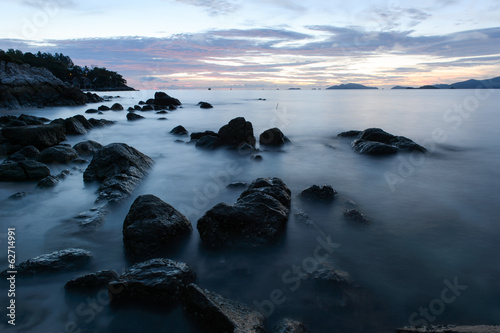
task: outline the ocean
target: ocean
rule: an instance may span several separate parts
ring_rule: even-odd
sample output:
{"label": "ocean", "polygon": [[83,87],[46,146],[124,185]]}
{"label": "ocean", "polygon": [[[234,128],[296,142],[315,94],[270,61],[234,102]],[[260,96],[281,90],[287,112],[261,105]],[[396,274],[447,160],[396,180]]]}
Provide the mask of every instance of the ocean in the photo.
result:
{"label": "ocean", "polygon": [[[16,227],[18,263],[44,253],[71,247],[89,249],[94,255],[89,272],[111,268],[119,273],[131,265],[124,256],[122,236],[123,221],[134,199],[140,194],[154,194],[186,215],[195,228],[188,242],[170,258],[186,262],[196,271],[199,285],[227,297],[258,308],[266,315],[269,329],[281,318],[288,317],[301,321],[313,332],[393,332],[395,328],[412,324],[500,324],[500,228],[498,216],[500,180],[500,90],[218,90],[165,90],[182,102],[182,107],[165,115],[141,111],[146,120],[127,121],[125,112],[106,111],[103,115],[85,114],[85,110],[99,105],[6,111],[1,114],[29,114],[55,119],[79,115],[118,121],[115,125],[89,131],[86,135],[68,136],[66,143],[73,144],[89,139],[104,144],[123,142],[152,157],[156,165],[128,200],[111,210],[98,230],[83,231],[67,220],[93,206],[98,185],[83,183],[85,164],[49,165],[53,175],[68,167],[72,173],[52,189],[35,189],[36,183],[0,183],[0,268],[7,268],[7,227]],[[11,328],[4,316],[0,325],[16,332],[200,332],[179,307],[168,310],[134,307],[116,309],[109,306],[104,292],[94,299],[65,293],[63,284],[86,271],[17,279],[17,325]],[[259,177],[280,177],[292,191],[292,205],[285,236],[278,244],[264,249],[212,251],[201,247],[196,221],[218,202],[234,203],[243,189],[224,187],[231,182],[250,182]],[[280,148],[260,148],[261,161],[251,159],[250,155],[233,150],[202,150],[169,133],[176,125],[182,125],[190,132],[217,130],[239,115],[252,122],[255,136],[272,127],[279,127],[291,142]],[[336,137],[339,132],[362,129],[379,127],[392,134],[405,136],[426,147],[428,154],[401,153],[384,157],[361,156],[352,150],[349,139]],[[293,278],[296,267],[314,270],[314,250],[326,240],[335,244],[335,250],[328,253],[328,264],[349,273],[356,286],[347,291],[314,282],[309,278]],[[339,193],[331,204],[305,202],[298,197],[299,192],[313,184],[330,185]],[[110,106],[117,102],[127,108],[153,97],[155,91],[113,92],[120,97],[101,104]],[[343,212],[354,204],[372,223],[365,225],[344,219]],[[29,194],[21,200],[8,200],[9,196],[21,190]],[[5,310],[7,284],[2,283],[1,301]],[[201,101],[212,103],[214,109],[200,109],[196,104]]]}

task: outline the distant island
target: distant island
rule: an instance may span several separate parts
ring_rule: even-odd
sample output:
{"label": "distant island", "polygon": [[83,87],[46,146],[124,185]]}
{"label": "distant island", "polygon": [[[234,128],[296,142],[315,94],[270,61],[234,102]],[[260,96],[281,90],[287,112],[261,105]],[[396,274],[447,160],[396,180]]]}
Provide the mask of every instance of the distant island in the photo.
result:
{"label": "distant island", "polygon": [[428,85],[422,86],[418,88],[402,86],[396,86],[390,89],[451,89],[500,89],[500,77],[495,77],[495,78],[484,80],[478,80],[472,79],[464,81],[451,84],[440,84]]}
{"label": "distant island", "polygon": [[23,53],[22,51],[11,49],[4,51],[0,49],[0,61],[7,63],[13,63],[19,65],[28,65],[32,67],[43,67],[50,71],[55,77],[68,84],[76,88],[87,90],[104,91],[126,91],[135,89],[126,85],[127,81],[118,73],[102,67],[93,66],[90,68],[86,66],[82,67],[74,64],[70,57],[58,52],[54,54],[38,52],[34,54],[30,52]]}
{"label": "distant island", "polygon": [[376,87],[371,87],[359,84],[351,83],[347,83],[349,84],[342,84],[333,86],[326,88],[327,90],[342,89],[379,89]]}

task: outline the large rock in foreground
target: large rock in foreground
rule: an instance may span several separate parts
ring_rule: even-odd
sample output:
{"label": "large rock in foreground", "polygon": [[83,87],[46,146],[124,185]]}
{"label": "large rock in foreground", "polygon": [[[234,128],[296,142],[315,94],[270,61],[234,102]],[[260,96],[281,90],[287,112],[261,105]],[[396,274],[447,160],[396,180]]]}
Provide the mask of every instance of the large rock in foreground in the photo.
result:
{"label": "large rock in foreground", "polygon": [[82,105],[91,101],[92,97],[85,94],[79,89],[63,82],[52,74],[48,69],[41,67],[32,67],[26,64],[20,65],[14,63],[1,61],[0,64],[0,109],[16,109],[26,107],[42,107],[57,106]]}
{"label": "large rock in foreground", "polygon": [[32,145],[41,150],[58,144],[66,139],[65,134],[65,126],[55,123],[54,124],[11,127],[4,127],[1,132],[2,136],[6,138],[12,144],[18,144],[24,147]]}
{"label": "large rock in foreground", "polygon": [[123,238],[126,251],[129,256],[144,258],[154,256],[154,254],[163,250],[172,248],[182,239],[189,235],[192,230],[191,224],[186,217],[169,204],[164,202],[159,198],[153,195],[141,195],[133,203],[125,219],[123,226]]}
{"label": "large rock in foreground", "polygon": [[291,199],[291,192],[282,180],[278,178],[257,178],[242,194],[234,205],[223,203],[218,204],[208,211],[198,221],[197,229],[204,244],[210,247],[257,247],[272,244],[277,240],[285,229],[288,218]]}
{"label": "large rock in foreground", "polygon": [[233,119],[227,124],[223,126],[219,129],[218,134],[220,138],[222,143],[225,144],[236,147],[240,146],[246,143],[252,145],[250,146],[255,146],[256,140],[253,131],[253,127],[251,122],[247,121],[242,117],[238,117]]}
{"label": "large rock in foreground", "polygon": [[[27,276],[39,274],[73,270],[79,269],[88,265],[93,255],[90,251],[74,248],[71,248],[63,250],[57,251],[47,254],[41,255],[23,262],[16,267],[17,274],[23,276]],[[2,274],[6,274],[5,270]]]}
{"label": "large rock in foreground", "polygon": [[500,326],[489,326],[485,325],[467,326],[443,325],[445,326],[436,326],[414,327],[407,327],[396,329],[395,333],[500,333]]}
{"label": "large rock in foreground", "polygon": [[45,164],[31,160],[26,160],[24,161],[17,161],[19,162],[10,161],[0,164],[0,181],[22,181],[39,180],[44,178],[50,175],[50,170]]}
{"label": "large rock in foreground", "polygon": [[126,270],[120,277],[118,281],[111,282],[107,287],[112,295],[112,301],[115,304],[128,303],[132,302],[137,303],[171,305],[179,301],[186,286],[195,281],[195,272],[185,263],[163,258],[158,258],[139,263]]}
{"label": "large rock in foreground", "polygon": [[252,309],[245,305],[226,298],[220,295],[202,288],[194,284],[190,284],[186,289],[183,299],[184,309],[191,316],[208,332],[219,333],[264,333],[264,318],[262,314]]}
{"label": "large rock in foreground", "polygon": [[154,163],[151,158],[126,144],[122,143],[113,143],[104,147],[94,154],[94,157],[84,173],[84,182],[100,181],[102,184],[99,189],[99,194],[98,201],[119,202],[128,197],[139,183],[145,176]]}

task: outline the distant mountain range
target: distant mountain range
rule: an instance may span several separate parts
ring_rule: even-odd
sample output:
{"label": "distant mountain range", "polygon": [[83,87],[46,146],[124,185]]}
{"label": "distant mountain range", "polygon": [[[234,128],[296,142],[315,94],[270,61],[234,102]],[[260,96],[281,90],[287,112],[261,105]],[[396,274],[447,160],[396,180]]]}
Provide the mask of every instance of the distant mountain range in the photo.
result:
{"label": "distant mountain range", "polygon": [[495,77],[495,78],[484,80],[478,80],[472,79],[465,81],[455,83],[451,84],[442,84],[428,85],[422,86],[418,88],[401,86],[396,86],[391,89],[500,89],[500,77]]}
{"label": "distant mountain range", "polygon": [[359,84],[351,83],[347,83],[349,84],[342,84],[326,88],[327,90],[340,89],[379,89],[376,87],[370,87]]}

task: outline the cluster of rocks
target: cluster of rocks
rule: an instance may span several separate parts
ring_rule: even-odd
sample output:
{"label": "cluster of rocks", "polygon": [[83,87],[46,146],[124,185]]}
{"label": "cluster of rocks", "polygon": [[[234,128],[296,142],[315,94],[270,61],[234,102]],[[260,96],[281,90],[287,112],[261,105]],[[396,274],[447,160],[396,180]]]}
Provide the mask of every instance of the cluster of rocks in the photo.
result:
{"label": "cluster of rocks", "polygon": [[352,146],[355,151],[361,154],[376,155],[383,155],[394,154],[400,151],[413,152],[419,152],[426,153],[428,149],[403,136],[396,136],[386,132],[379,128],[368,128],[367,130],[361,131],[352,130],[338,134],[338,137],[351,138],[356,139],[352,142]]}
{"label": "cluster of rocks", "polygon": [[[253,129],[253,125],[243,117],[238,117],[231,120],[227,124],[223,126],[216,132],[209,130],[202,132],[193,132],[190,136],[191,142],[194,142],[196,147],[207,149],[214,149],[222,147],[236,148],[240,150],[255,150],[256,140]],[[259,143],[264,146],[278,146],[291,141],[277,128],[273,128],[265,131],[259,136]],[[170,133],[180,136],[189,135],[188,131],[183,126],[179,125],[171,130]]]}
{"label": "cluster of rocks", "polygon": [[29,181],[40,180],[38,187],[45,188],[54,186],[60,179],[64,179],[69,172],[65,171],[55,177],[50,174],[49,164],[66,164],[72,162],[80,163],[87,162],[80,155],[85,156],[100,148],[100,144],[92,141],[85,141],[72,146],[60,143],[66,139],[66,134],[83,134],[92,128],[107,125],[110,121],[103,120],[87,119],[81,115],[65,119],[57,119],[46,125],[48,119],[32,116],[22,115],[18,117],[6,116],[0,118],[0,124],[4,124],[0,132],[0,155],[8,156],[0,166],[0,181]]}
{"label": "cluster of rocks", "polygon": [[81,105],[102,101],[102,98],[95,94],[87,93],[83,93],[81,90],[63,82],[52,74],[48,69],[41,67],[32,67],[26,64],[22,65],[10,62],[0,61],[0,109],[16,109],[28,107],[41,107],[58,106]]}

